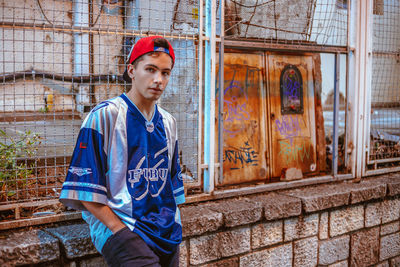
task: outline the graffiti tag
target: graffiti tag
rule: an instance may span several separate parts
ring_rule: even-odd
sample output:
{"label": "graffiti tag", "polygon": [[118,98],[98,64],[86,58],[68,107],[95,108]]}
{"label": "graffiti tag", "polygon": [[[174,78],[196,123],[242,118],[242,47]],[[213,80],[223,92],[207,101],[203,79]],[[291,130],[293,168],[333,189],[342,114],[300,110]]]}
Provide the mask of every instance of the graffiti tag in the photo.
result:
{"label": "graffiti tag", "polygon": [[300,102],[298,89],[300,88],[300,84],[298,81],[291,79],[292,75],[289,75],[285,81],[284,84],[284,89],[285,87],[284,93],[288,98],[289,103],[296,103]]}
{"label": "graffiti tag", "polygon": [[300,126],[299,119],[297,116],[289,115],[284,115],[283,117],[282,115],[282,120],[276,119],[275,121],[276,129],[285,139],[289,139],[292,145],[292,141],[293,137],[300,136],[301,134],[301,130]]}
{"label": "graffiti tag", "polygon": [[256,151],[250,146],[248,142],[245,142],[244,146],[237,148],[230,148],[225,150],[224,152],[224,156],[223,160],[224,162],[228,162],[234,165],[234,167],[229,168],[231,169],[236,169],[243,168],[250,165],[251,166],[257,166],[258,164],[258,152]]}
{"label": "graffiti tag", "polygon": [[311,147],[309,146],[307,147],[305,143],[303,143],[296,145],[292,145],[292,141],[288,142],[288,140],[280,140],[279,142],[281,149],[278,155],[282,155],[285,160],[287,165],[292,162],[304,162],[304,159],[310,159],[311,155]]}

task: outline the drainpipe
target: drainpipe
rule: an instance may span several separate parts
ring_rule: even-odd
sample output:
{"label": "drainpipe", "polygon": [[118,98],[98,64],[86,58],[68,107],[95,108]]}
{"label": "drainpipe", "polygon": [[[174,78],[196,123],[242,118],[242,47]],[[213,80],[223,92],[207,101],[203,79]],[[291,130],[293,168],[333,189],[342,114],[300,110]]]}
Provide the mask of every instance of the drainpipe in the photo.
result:
{"label": "drainpipe", "polygon": [[[74,76],[82,76],[90,74],[90,59],[89,34],[87,33],[74,33],[74,43],[73,47],[74,51]],[[75,0],[74,3],[73,26],[76,27],[89,27],[89,0]],[[88,85],[78,84],[78,94],[76,97],[76,101],[77,109],[80,113],[84,113],[86,111],[85,106],[90,106],[90,89]]]}
{"label": "drainpipe", "polygon": [[140,0],[134,0],[132,1],[126,0],[125,3],[126,10],[125,13],[126,14],[125,27],[126,30],[139,30],[140,7]]}

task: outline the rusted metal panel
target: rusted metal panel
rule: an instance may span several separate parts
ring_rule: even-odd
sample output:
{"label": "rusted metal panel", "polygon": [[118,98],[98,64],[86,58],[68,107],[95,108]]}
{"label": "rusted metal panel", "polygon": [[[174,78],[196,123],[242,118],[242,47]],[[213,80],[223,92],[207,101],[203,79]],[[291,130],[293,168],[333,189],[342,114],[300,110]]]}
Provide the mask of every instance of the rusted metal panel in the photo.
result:
{"label": "rusted metal panel", "polygon": [[224,137],[223,156],[223,165],[224,175],[223,184],[232,184],[264,179],[267,175],[265,157],[265,138],[264,107],[263,102],[264,98],[263,91],[264,86],[263,81],[263,54],[247,54],[225,53],[224,58],[224,87],[223,124]]}
{"label": "rusted metal panel", "polygon": [[[267,55],[269,70],[269,97],[270,116],[271,150],[271,167],[272,177],[281,177],[286,180],[301,178],[306,174],[314,173],[317,169],[315,122],[315,113],[313,79],[312,73],[313,67],[312,56],[271,55]],[[288,105],[289,107],[301,100],[303,105],[302,110],[296,108],[293,112],[288,112],[282,109],[282,98],[286,93],[293,103]],[[292,73],[289,73],[286,80],[282,80],[282,72],[289,66],[293,66]],[[296,83],[293,75],[297,74],[293,70],[297,69],[302,81]],[[303,90],[302,95],[299,89],[301,85]],[[283,87],[284,93],[281,92]],[[287,175],[290,170],[291,174]]]}

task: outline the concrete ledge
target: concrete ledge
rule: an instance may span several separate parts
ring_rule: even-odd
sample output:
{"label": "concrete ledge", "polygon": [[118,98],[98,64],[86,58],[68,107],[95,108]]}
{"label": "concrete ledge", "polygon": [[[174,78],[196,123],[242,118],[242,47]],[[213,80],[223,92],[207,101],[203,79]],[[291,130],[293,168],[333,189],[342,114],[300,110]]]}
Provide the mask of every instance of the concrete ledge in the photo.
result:
{"label": "concrete ledge", "polygon": [[8,235],[2,235],[0,238],[0,266],[11,266],[32,264],[36,264],[56,260],[60,257],[60,250],[58,240],[50,235],[41,230],[31,230],[31,231],[12,233]]}
{"label": "concrete ledge", "polygon": [[246,198],[242,198],[238,199],[234,199],[230,201],[220,201],[209,203],[204,206],[215,212],[222,213],[223,217],[224,226],[228,227],[232,227],[242,225],[253,223],[261,220],[262,216],[263,209],[261,204],[256,202],[251,202]]}
{"label": "concrete ledge", "polygon": [[[340,266],[341,262],[388,264],[397,264],[400,260],[400,175],[383,175],[378,177],[368,178],[356,183],[342,181],[335,183],[310,186],[274,192],[264,193],[185,205],[180,208],[184,239],[182,245],[181,266],[218,266],[226,264],[234,266],[244,266],[248,263],[253,266],[267,265],[272,266],[296,264],[295,266],[308,262],[313,266],[317,261],[319,265]],[[92,244],[87,223],[81,223],[49,228],[42,230],[28,230],[12,233],[0,232],[0,266],[28,265],[33,266],[106,266],[103,258],[98,253]],[[369,251],[372,244],[374,249]]]}
{"label": "concrete ledge", "polygon": [[351,183],[347,184],[343,184],[346,188],[347,186],[351,193],[350,198],[350,204],[354,204],[363,202],[375,199],[380,199],[385,197],[386,195],[386,187],[387,187],[386,183],[382,183],[382,181],[376,180],[365,180],[367,181],[363,181],[358,184]]}
{"label": "concrete ledge", "polygon": [[282,194],[295,197],[300,199],[302,203],[303,210],[306,212],[314,212],[336,207],[344,206],[349,204],[350,196],[350,190],[342,184],[332,184],[330,185],[322,185],[284,191],[280,192]]}
{"label": "concrete ledge", "polygon": [[220,228],[223,224],[223,217],[222,213],[215,212],[206,207],[200,206],[193,205],[195,206],[189,206],[185,207],[185,206],[181,208],[181,212],[183,232],[183,237],[200,235],[207,232],[215,231]]}
{"label": "concrete ledge", "polygon": [[45,231],[58,238],[61,243],[62,247],[64,248],[65,254],[68,259],[72,259],[89,255],[93,255],[98,253],[93,244],[90,237],[89,226],[85,223],[81,224],[76,224],[58,227],[56,228],[49,228],[45,230]]}
{"label": "concrete ledge", "polygon": [[264,217],[267,221],[274,220],[296,216],[301,214],[301,199],[285,195],[274,193],[269,193],[265,195],[260,195],[252,197],[249,197],[249,200],[255,204],[253,205],[261,204],[264,210]]}

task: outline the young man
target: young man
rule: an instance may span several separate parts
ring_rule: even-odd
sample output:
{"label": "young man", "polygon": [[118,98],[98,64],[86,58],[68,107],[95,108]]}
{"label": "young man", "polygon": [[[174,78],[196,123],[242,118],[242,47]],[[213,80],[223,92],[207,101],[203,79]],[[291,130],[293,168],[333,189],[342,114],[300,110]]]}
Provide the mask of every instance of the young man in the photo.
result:
{"label": "young man", "polygon": [[155,104],[167,86],[175,58],[174,52],[170,43],[159,35],[140,39],[132,48],[124,75],[124,79],[132,83],[130,91],[118,97],[102,102],[94,108],[83,122],[71,161],[69,170],[61,192],[60,201],[67,206],[83,211],[82,216],[89,225],[92,240],[96,248],[103,255],[110,266],[179,266],[179,247],[182,237],[182,230],[178,205],[185,201],[182,178],[179,164],[176,121],[170,114]]}

